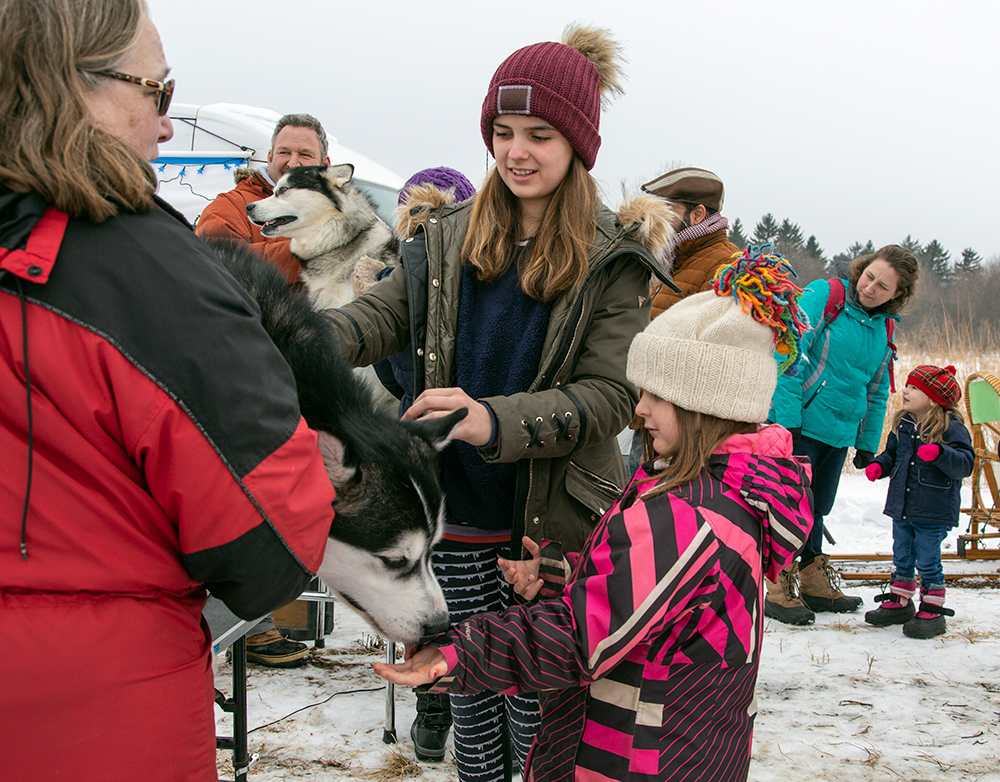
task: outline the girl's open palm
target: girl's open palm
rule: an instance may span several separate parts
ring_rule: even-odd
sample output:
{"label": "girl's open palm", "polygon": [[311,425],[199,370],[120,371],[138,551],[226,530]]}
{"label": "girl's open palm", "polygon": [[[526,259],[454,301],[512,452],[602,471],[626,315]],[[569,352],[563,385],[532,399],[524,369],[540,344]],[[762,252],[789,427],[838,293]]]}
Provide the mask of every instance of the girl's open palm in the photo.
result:
{"label": "girl's open palm", "polygon": [[498,565],[504,572],[505,581],[513,586],[515,592],[528,603],[535,598],[545,582],[538,577],[540,562],[540,548],[538,544],[526,535],[521,542],[532,558],[526,560],[509,560],[502,558],[498,558]]}
{"label": "girl's open palm", "polygon": [[416,686],[430,684],[447,672],[447,664],[444,656],[436,647],[426,646],[415,653],[408,659],[399,664],[373,663],[373,668],[376,673],[394,684],[406,686]]}

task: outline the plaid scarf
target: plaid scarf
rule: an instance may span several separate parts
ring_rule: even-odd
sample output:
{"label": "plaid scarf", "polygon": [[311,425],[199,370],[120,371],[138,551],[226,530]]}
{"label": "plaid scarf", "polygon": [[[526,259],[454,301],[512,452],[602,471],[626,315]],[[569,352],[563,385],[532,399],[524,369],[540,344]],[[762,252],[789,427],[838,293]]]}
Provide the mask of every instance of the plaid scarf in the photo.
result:
{"label": "plaid scarf", "polygon": [[706,217],[703,221],[695,225],[690,226],[677,233],[675,239],[675,246],[683,242],[701,238],[720,229],[728,229],[729,225],[728,220],[720,213],[716,213]]}

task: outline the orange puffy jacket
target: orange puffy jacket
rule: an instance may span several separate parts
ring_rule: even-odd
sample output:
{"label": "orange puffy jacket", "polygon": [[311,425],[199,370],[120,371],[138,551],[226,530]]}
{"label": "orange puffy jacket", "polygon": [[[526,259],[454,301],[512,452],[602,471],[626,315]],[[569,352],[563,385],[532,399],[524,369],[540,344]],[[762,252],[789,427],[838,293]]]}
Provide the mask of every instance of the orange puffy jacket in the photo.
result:
{"label": "orange puffy jacket", "polygon": [[220,194],[204,209],[196,224],[196,234],[203,238],[210,236],[228,236],[240,239],[254,245],[283,273],[290,284],[297,282],[301,269],[300,261],[289,251],[290,240],[286,238],[266,238],[258,226],[250,222],[246,212],[246,205],[273,195],[273,188],[260,173],[238,168],[234,176],[237,184],[234,189]]}
{"label": "orange puffy jacket", "polygon": [[693,294],[711,289],[713,276],[718,268],[732,262],[733,253],[739,253],[740,249],[728,241],[726,229],[722,228],[705,236],[680,243],[676,247],[672,278],[674,283],[682,291],[677,294],[667,286],[656,282],[651,289],[652,305],[652,317],[654,318],[683,298]]}

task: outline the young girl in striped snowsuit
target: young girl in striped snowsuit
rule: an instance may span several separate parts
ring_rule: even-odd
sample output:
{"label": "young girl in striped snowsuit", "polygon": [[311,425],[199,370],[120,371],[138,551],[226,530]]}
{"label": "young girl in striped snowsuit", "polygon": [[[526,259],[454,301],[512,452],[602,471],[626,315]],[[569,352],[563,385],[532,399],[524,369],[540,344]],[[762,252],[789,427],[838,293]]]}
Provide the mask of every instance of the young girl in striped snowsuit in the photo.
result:
{"label": "young girl in striped snowsuit", "polygon": [[601,520],[570,567],[556,543],[524,544],[535,556],[530,561],[499,563],[521,598],[542,599],[462,621],[398,666],[376,665],[376,671],[398,684],[433,684],[437,691],[540,691],[542,723],[528,760],[525,780],[745,780],[748,772],[763,616],[762,586],[765,573],[774,577],[800,547],[812,523],[806,467],[791,454],[791,435],[780,425],[763,426],[777,378],[773,352],[776,340],[796,351],[798,291],[783,278],[780,259],[747,256],[721,272],[714,290],[687,298],[656,319],[632,341],[626,375],[643,391],[636,409],[651,434],[656,457],[640,467],[621,496]]}

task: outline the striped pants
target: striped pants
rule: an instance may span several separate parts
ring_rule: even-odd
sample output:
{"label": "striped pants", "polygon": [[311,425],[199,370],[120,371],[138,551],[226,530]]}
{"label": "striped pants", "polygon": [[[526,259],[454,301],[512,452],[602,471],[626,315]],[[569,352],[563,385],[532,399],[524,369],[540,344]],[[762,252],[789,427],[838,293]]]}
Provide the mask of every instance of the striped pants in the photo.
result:
{"label": "striped pants", "polygon": [[[523,771],[527,754],[539,725],[539,710],[536,695],[504,696],[489,692],[466,695],[449,695],[453,722],[455,752],[460,782],[500,782],[511,779],[511,754],[516,760],[516,771]],[[509,603],[510,588],[506,583],[496,561],[498,556],[509,557],[509,552],[506,546],[470,551],[433,551],[432,567],[442,587],[453,624],[479,612],[503,610]]]}

